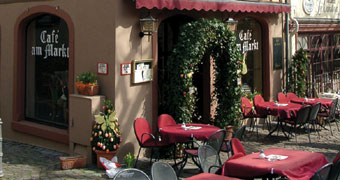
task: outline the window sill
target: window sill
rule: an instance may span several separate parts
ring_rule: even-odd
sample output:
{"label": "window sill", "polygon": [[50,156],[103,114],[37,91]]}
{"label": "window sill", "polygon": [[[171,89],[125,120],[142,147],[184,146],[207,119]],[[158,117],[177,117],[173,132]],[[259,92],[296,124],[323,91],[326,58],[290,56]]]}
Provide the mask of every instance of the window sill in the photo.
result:
{"label": "window sill", "polygon": [[69,144],[69,135],[68,130],[60,129],[48,126],[35,123],[23,120],[24,121],[12,121],[11,125],[13,130],[36,136],[51,140],[62,143],[67,144]]}

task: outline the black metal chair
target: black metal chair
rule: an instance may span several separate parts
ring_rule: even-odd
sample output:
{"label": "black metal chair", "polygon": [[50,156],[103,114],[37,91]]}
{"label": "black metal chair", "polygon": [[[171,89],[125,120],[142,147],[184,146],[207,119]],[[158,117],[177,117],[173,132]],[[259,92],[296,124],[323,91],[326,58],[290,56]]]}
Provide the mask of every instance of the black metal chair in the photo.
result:
{"label": "black metal chair", "polygon": [[156,148],[170,146],[167,142],[161,141],[157,138],[152,134],[151,128],[149,124],[146,119],[142,118],[137,118],[134,123],[134,129],[136,137],[140,146],[137,157],[135,162],[134,167],[136,167],[141,149],[144,148],[151,148],[151,149],[150,166],[152,161],[153,155],[153,150]]}
{"label": "black metal chair", "polygon": [[[221,147],[220,151],[227,153],[227,154],[229,158],[232,154],[231,148],[231,144],[230,140],[225,139]],[[232,138],[236,138],[240,140],[243,140],[243,136],[245,132],[246,128],[246,125],[243,126],[235,131],[234,133],[233,131],[233,135]]]}
{"label": "black metal chair", "polygon": [[164,162],[158,162],[160,161],[153,163],[152,167],[151,168],[151,172],[152,180],[177,180],[177,176],[175,171],[174,170],[168,163]]}
{"label": "black metal chair", "polygon": [[[219,154],[222,144],[225,138],[226,131],[222,129],[219,129],[211,135],[210,135],[209,139],[204,143],[207,145],[209,145],[214,148],[217,152]],[[190,149],[185,149],[184,152],[185,155],[184,160],[184,164],[186,163],[189,156],[191,156],[191,157],[193,161],[200,169],[202,172],[202,169],[199,163],[198,158],[198,148],[192,148]]]}
{"label": "black metal chair", "polygon": [[[288,119],[284,119],[283,122],[285,122],[286,125],[289,124],[295,129],[295,134],[296,144],[297,142],[297,133],[300,128],[304,126],[307,129],[309,141],[311,141],[310,138],[310,130],[308,126],[309,120],[309,116],[311,108],[311,106],[303,106],[297,113],[297,114],[296,118]],[[289,133],[290,135],[291,133],[291,127]]]}
{"label": "black metal chair", "polygon": [[[309,115],[309,122],[312,126],[315,132],[316,130],[319,138],[320,136],[319,132],[316,128],[317,119],[318,115],[321,105],[321,104],[319,101],[318,103],[314,104],[311,109]],[[311,141],[309,138],[309,142],[311,143]]]}
{"label": "black metal chair", "polygon": [[212,147],[208,145],[203,145],[198,148],[198,156],[201,167],[203,172],[208,173],[215,173],[220,169],[222,165],[217,151]]}
{"label": "black metal chair", "polygon": [[340,170],[340,153],[338,153],[338,154],[334,160],[333,161],[333,165],[330,172],[328,179],[329,180],[337,180],[339,178]]}
{"label": "black metal chair", "polygon": [[335,121],[338,131],[339,131],[339,129],[337,121],[335,115],[336,110],[338,103],[338,98],[337,98],[333,100],[330,107],[329,108],[329,109],[324,112],[320,112],[318,115],[323,118],[324,122],[328,123],[330,130],[332,137],[333,135],[333,134],[331,126],[331,122]]}
{"label": "black metal chair", "polygon": [[329,163],[323,166],[312,176],[310,180],[328,180],[329,175],[332,167],[332,163]]}
{"label": "black metal chair", "polygon": [[150,179],[147,174],[142,171],[138,169],[130,168],[126,169],[124,169],[118,172],[113,178],[113,180],[132,180],[130,179],[137,180],[150,180]]}

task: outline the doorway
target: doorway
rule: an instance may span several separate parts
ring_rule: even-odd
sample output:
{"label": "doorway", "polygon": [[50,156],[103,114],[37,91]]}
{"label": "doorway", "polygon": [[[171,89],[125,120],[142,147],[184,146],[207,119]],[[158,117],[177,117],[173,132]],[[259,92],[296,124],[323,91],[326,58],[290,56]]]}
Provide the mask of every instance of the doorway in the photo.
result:
{"label": "doorway", "polygon": [[[158,31],[158,115],[166,113],[169,114],[169,107],[167,102],[169,102],[168,95],[169,87],[167,85],[170,81],[170,71],[168,64],[170,59],[171,54],[178,40],[179,35],[181,26],[187,23],[194,21],[195,19],[191,17],[183,15],[177,15],[166,19],[160,23]],[[203,63],[199,65],[199,72],[194,74],[193,78],[195,87],[197,87],[197,96],[198,100],[196,103],[196,109],[194,117],[193,122],[210,122],[210,106],[211,102],[210,91],[211,91],[210,70],[210,56],[206,55],[202,60]],[[179,61],[181,59],[176,59]]]}

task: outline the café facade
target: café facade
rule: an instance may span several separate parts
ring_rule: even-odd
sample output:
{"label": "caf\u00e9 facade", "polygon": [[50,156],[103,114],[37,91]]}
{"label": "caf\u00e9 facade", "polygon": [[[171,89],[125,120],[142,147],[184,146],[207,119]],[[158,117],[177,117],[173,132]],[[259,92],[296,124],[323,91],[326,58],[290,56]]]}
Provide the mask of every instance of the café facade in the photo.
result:
{"label": "caf\u00e9 facade", "polygon": [[[1,94],[0,113],[3,123],[3,134],[5,138],[46,147],[61,151],[91,154],[89,141],[94,115],[99,113],[104,98],[112,100],[118,117],[123,140],[117,155],[121,156],[129,152],[135,152],[138,147],[133,128],[133,122],[138,117],[146,117],[155,132],[158,114],[166,110],[166,105],[162,104],[162,97],[166,96],[161,89],[168,78],[167,72],[171,71],[166,64],[180,32],[179,27],[200,18],[216,18],[230,24],[236,35],[238,47],[242,54],[246,53],[247,74],[243,75],[241,85],[247,90],[260,92],[267,101],[275,99],[276,93],[284,88],[286,53],[286,13],[290,13],[290,3],[279,0],[240,1],[236,0],[225,1],[215,0],[208,1],[204,0],[104,0],[100,1],[88,0],[38,0],[34,1],[22,0],[0,0],[0,63],[0,78]],[[203,100],[199,103],[201,116],[208,122],[212,111],[210,107],[212,72],[209,53],[203,61],[199,71],[195,76],[199,91],[198,96]],[[75,86],[76,76],[89,70],[97,75],[100,88],[99,95],[95,96],[79,95]],[[156,21],[156,30],[150,34],[146,33],[142,37],[140,20],[151,15]]]}
{"label": "caf\u00e9 facade", "polygon": [[315,90],[314,94],[319,93],[328,92],[339,93],[340,89],[340,17],[339,13],[340,5],[340,0],[323,0],[317,1],[309,0],[305,0],[301,2],[292,2],[292,17],[296,23],[292,24],[292,29],[296,29],[292,36],[292,47],[293,52],[298,49],[302,48],[309,52],[311,64],[310,71],[310,76],[308,86],[309,92]]}

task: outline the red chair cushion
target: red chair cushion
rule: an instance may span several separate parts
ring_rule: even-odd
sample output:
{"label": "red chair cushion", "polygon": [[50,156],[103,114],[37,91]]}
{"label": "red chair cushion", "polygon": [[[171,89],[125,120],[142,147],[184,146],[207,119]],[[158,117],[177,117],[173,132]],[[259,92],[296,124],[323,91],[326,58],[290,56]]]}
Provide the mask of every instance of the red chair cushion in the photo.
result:
{"label": "red chair cushion", "polygon": [[162,141],[156,141],[158,140],[154,141],[153,139],[149,139],[143,143],[142,146],[145,147],[150,147],[163,146],[167,146],[170,145],[166,142]]}
{"label": "red chair cushion", "polygon": [[278,97],[278,102],[283,103],[288,103],[289,102],[289,98],[288,100],[284,93],[280,92],[279,91],[278,95],[277,99]]}
{"label": "red chair cushion", "polygon": [[239,153],[245,155],[246,155],[245,149],[244,148],[242,144],[239,139],[235,138],[233,138],[231,144],[232,142],[232,146],[233,154],[237,154]]}
{"label": "red chair cushion", "polygon": [[189,154],[194,156],[198,156],[198,150],[196,149],[186,149],[185,152]]}
{"label": "red chair cushion", "polygon": [[159,128],[165,127],[171,125],[176,125],[176,122],[171,115],[167,114],[163,114],[159,116],[158,119],[158,128]]}
{"label": "red chair cushion", "polygon": [[336,164],[336,161],[337,163],[340,158],[340,154],[339,152],[335,158],[334,157],[333,164]]}

